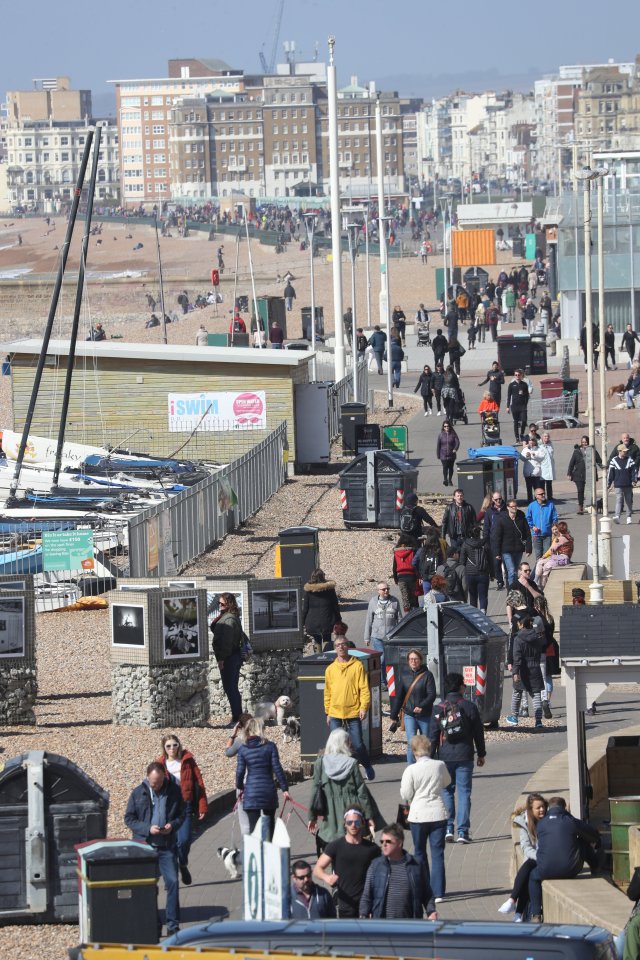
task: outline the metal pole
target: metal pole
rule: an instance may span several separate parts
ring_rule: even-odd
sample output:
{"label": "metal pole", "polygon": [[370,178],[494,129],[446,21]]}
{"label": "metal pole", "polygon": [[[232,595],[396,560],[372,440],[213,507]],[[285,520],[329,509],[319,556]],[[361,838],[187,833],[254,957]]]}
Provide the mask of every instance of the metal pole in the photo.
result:
{"label": "metal pole", "polygon": [[[375,112],[376,124],[376,149],[378,192],[378,212],[380,255],[380,281],[379,312],[380,328],[386,327],[387,336],[387,349],[390,350],[390,323],[389,300],[388,264],[385,229],[385,207],[382,124],[380,96],[378,92],[376,100]],[[391,374],[391,367],[388,362],[387,372],[388,407],[393,408],[393,400]]]}
{"label": "metal pole", "polygon": [[367,307],[367,329],[371,329],[371,285],[370,270],[369,247],[369,228],[368,203],[365,207],[365,250],[366,272]]}
{"label": "metal pole", "polygon": [[235,326],[234,322],[237,300],[238,271],[239,263],[240,232],[239,228],[236,236],[235,265],[233,298],[231,330],[231,343],[233,346],[234,338],[234,330]]}
{"label": "metal pole", "polygon": [[352,314],[352,358],[353,380],[353,401],[358,403],[357,363],[356,334],[357,325],[356,318],[357,314],[356,295],[356,285],[355,264],[357,252],[357,225],[349,224],[347,228],[348,233],[349,247],[351,262],[351,292]]}
{"label": "metal pole", "polygon": [[157,216],[155,218],[155,228],[156,244],[158,265],[160,289],[160,297],[162,316],[162,321],[163,343],[168,344],[167,336],[165,308],[163,280],[162,266],[159,240]]}
{"label": "metal pole", "polygon": [[599,377],[600,397],[601,447],[602,466],[602,515],[600,521],[600,531],[602,555],[601,564],[604,578],[612,577],[611,536],[611,519],[608,515],[607,464],[607,428],[605,347],[604,342],[606,326],[605,317],[604,245],[603,240],[604,227],[603,218],[603,181],[606,171],[601,170],[597,180],[597,241],[598,263],[598,299],[599,321],[600,355]]}
{"label": "metal pole", "polygon": [[316,219],[315,214],[307,214],[305,217],[307,225],[307,230],[310,241],[310,272],[311,294],[311,348],[313,352],[311,363],[312,378],[312,382],[317,381],[316,354],[316,334],[315,311],[315,285],[314,262],[314,240]]}
{"label": "metal pole", "polygon": [[335,37],[328,37],[329,61],[327,73],[329,128],[330,205],[331,211],[333,289],[335,342],[335,351],[334,356],[336,381],[343,379],[345,374],[345,354],[343,320],[341,242],[340,197],[338,157],[337,90],[336,68],[334,62]]}
{"label": "metal pole", "polygon": [[[258,312],[257,299],[254,274],[252,262],[251,246],[248,228],[248,221],[245,215],[245,228],[247,241],[248,255],[248,261],[249,265],[253,299],[253,307],[257,326],[260,327],[260,320]],[[265,347],[268,333],[268,329],[265,333]],[[239,248],[239,234],[238,236],[238,250]],[[236,276],[237,274],[237,263],[236,265]],[[235,303],[234,305],[234,312],[235,310]]]}

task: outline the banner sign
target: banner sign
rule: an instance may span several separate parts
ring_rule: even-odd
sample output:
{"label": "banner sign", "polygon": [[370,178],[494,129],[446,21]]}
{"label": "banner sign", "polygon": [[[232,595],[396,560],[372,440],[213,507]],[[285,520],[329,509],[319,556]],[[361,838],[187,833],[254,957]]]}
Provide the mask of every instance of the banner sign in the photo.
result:
{"label": "banner sign", "polygon": [[245,428],[266,427],[266,395],[264,391],[248,391],[244,392],[206,392],[186,394],[172,393],[168,395],[168,432],[183,432],[197,429],[210,432],[235,430]]}
{"label": "banner sign", "polygon": [[89,529],[48,531],[42,533],[43,553],[43,568],[45,572],[62,571],[90,570],[94,568],[93,530]]}

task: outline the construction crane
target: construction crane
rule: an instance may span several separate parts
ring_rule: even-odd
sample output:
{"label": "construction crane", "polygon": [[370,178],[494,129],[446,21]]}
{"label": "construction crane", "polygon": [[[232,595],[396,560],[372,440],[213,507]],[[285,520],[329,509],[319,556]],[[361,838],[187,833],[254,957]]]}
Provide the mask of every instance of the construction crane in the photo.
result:
{"label": "construction crane", "polygon": [[271,51],[270,59],[267,63],[264,53],[264,44],[259,53],[259,57],[262,69],[264,74],[273,74],[275,68],[281,27],[285,0],[278,0],[278,4],[277,13],[274,26]]}

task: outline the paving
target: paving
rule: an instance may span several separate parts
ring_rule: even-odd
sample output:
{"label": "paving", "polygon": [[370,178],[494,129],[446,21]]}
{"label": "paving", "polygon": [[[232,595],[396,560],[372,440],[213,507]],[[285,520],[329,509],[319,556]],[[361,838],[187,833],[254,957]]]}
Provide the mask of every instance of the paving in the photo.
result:
{"label": "paving", "polygon": [[[510,851],[510,814],[527,781],[540,766],[566,748],[564,691],[557,682],[553,697],[554,725],[537,734],[524,733],[490,741],[486,766],[474,776],[471,823],[473,843],[446,846],[447,896],[438,909],[443,919],[506,920],[496,910],[507,894]],[[191,855],[192,887],[182,888],[183,926],[227,914],[234,918],[242,917],[242,881],[230,881],[216,855],[217,847],[239,845],[240,835],[237,820],[232,813],[207,826],[194,844]],[[558,478],[553,491],[560,515],[567,519],[576,541],[576,559],[586,554],[586,537],[590,527],[589,517],[576,516],[575,487],[563,477],[575,442],[583,430],[553,432]],[[419,415],[408,421],[411,455],[419,470],[419,490],[446,494],[439,462],[435,458],[435,442],[442,418]],[[480,425],[476,410],[482,391],[477,385],[496,356],[496,346],[487,342],[464,356],[462,380],[471,424],[456,426],[463,448],[480,445]],[[598,714],[587,718],[587,737],[600,736],[637,721],[639,703],[637,693],[618,693],[608,690],[598,703]],[[377,776],[372,788],[383,812],[393,820],[399,797],[399,783],[405,764],[399,757],[376,763]],[[401,406],[403,392],[411,393],[423,364],[434,359],[429,348],[417,348],[414,338],[408,337],[409,374],[404,374],[400,391],[394,391],[394,405]],[[315,859],[315,843],[297,814],[288,819],[293,858]],[[637,434],[637,412],[613,411],[609,435],[615,437],[624,429]],[[488,615],[504,625],[504,595],[491,588]],[[614,528],[613,536],[632,533],[632,570],[640,570],[637,527]],[[573,344],[572,374],[580,377],[584,409],[586,394],[584,368]],[[364,602],[349,613],[350,633],[358,637],[363,617]],[[306,806],[309,800],[309,783],[293,786],[293,799]],[[512,684],[505,677],[503,715],[507,713]],[[511,442],[510,418],[503,417],[503,441]],[[369,385],[384,390],[384,380],[373,372]],[[609,384],[626,379],[626,372],[608,374]],[[550,376],[559,370],[560,357],[550,362]]]}

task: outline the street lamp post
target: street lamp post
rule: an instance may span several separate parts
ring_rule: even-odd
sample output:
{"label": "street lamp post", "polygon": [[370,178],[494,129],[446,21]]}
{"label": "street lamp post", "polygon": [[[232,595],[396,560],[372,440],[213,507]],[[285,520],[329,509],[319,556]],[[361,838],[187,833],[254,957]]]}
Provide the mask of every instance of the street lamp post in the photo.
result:
{"label": "street lamp post", "polygon": [[315,228],[317,220],[316,215],[312,213],[304,213],[304,217],[310,249],[310,274],[311,296],[311,341],[312,357],[311,362],[312,378],[312,382],[315,382],[317,378],[316,357],[316,318],[315,295],[314,254],[314,242]]}
{"label": "street lamp post", "polygon": [[598,266],[598,293],[600,360],[599,371],[600,407],[602,475],[602,512],[600,523],[601,566],[604,578],[612,578],[611,530],[611,519],[608,514],[607,439],[606,376],[606,358],[604,342],[606,328],[605,317],[604,245],[604,223],[603,180],[608,172],[608,166],[597,169],[597,244]]}
{"label": "street lamp post", "polygon": [[351,292],[352,314],[351,322],[352,326],[352,359],[353,381],[353,396],[354,402],[358,402],[358,391],[357,368],[358,361],[356,345],[357,314],[356,293],[356,277],[355,268],[357,255],[359,224],[350,222],[346,225],[347,229],[351,266]]}
{"label": "street lamp post", "polygon": [[[390,322],[389,299],[388,264],[385,228],[385,204],[383,154],[382,119],[380,97],[378,92],[376,100],[375,112],[376,124],[376,154],[378,189],[378,216],[380,255],[380,285],[379,306],[380,326],[385,328],[387,335],[387,346],[390,350]],[[393,399],[391,375],[391,367],[388,362],[387,377],[388,407],[393,408]]]}
{"label": "street lamp post", "polygon": [[599,581],[599,551],[597,521],[597,497],[595,456],[594,372],[593,368],[594,346],[592,314],[591,226],[591,181],[599,175],[586,166],[580,171],[576,171],[576,177],[583,182],[584,262],[585,310],[585,321],[587,356],[587,378],[589,441],[592,456],[591,487],[591,501],[592,579],[589,602],[593,604],[603,604],[603,586]]}

